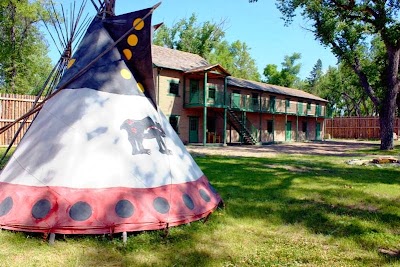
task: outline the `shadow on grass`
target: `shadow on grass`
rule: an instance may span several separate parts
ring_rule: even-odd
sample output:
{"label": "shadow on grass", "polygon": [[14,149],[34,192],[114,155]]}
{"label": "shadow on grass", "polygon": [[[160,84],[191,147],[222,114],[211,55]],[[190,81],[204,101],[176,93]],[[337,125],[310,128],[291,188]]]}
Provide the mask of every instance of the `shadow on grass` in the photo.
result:
{"label": "shadow on grass", "polygon": [[[337,240],[344,240],[356,244],[360,250],[377,252],[375,258],[361,258],[360,262],[372,266],[379,266],[382,262],[398,263],[397,259],[379,254],[379,248],[395,249],[400,242],[399,232],[400,226],[400,169],[343,165],[344,159],[332,160],[319,157],[305,156],[296,159],[283,157],[271,158],[244,158],[210,157],[196,157],[197,162],[224,200],[226,205],[223,217],[238,219],[262,220],[267,224],[278,228],[285,225],[299,225],[312,235],[322,235]],[[218,227],[224,228],[224,218],[211,217],[209,224],[193,223],[189,226],[185,225],[171,229],[170,235],[165,238],[161,230],[130,235],[127,244],[123,245],[120,235],[115,235],[113,241],[101,236],[79,237],[74,238],[68,237],[66,241],[60,240],[60,244],[55,246],[63,247],[63,242],[74,244],[83,251],[70,257],[71,266],[102,266],[106,263],[111,266],[211,266],[228,262],[231,256],[224,246],[218,244],[220,232],[216,233],[216,224],[221,223]],[[263,249],[267,259],[272,253],[267,246]],[[26,251],[31,251],[36,246],[25,246]],[[204,249],[213,245],[216,248]],[[10,241],[11,246],[18,246]],[[42,252],[38,247],[37,252]]]}
{"label": "shadow on grass", "polygon": [[[269,222],[277,222],[281,224],[292,224],[301,225],[311,233],[325,235],[338,239],[345,239],[357,243],[361,249],[372,250],[378,252],[378,248],[396,248],[400,240],[398,235],[400,227],[400,170],[393,168],[382,168],[336,164],[335,161],[323,160],[305,156],[300,159],[264,158],[241,158],[206,157],[196,159],[203,170],[224,199],[227,206],[226,212],[230,216],[239,218],[263,219]],[[387,261],[397,260],[389,257]]]}

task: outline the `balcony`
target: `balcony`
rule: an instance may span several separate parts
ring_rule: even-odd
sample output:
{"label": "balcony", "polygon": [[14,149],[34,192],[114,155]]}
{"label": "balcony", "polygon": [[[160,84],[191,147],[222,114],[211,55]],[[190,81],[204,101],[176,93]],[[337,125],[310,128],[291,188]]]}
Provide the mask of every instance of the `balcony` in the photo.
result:
{"label": "balcony", "polygon": [[[255,112],[277,114],[286,114],[302,116],[321,117],[326,117],[326,107],[316,104],[311,104],[294,101],[287,102],[289,101],[285,99],[280,99],[273,96],[252,97],[251,95],[248,95],[236,93],[228,93],[225,95],[223,91],[212,89],[207,89],[206,100],[206,106],[214,108],[224,108],[226,107],[236,111]],[[186,90],[184,106],[187,108],[202,107],[204,106],[204,89],[199,89],[195,90]]]}

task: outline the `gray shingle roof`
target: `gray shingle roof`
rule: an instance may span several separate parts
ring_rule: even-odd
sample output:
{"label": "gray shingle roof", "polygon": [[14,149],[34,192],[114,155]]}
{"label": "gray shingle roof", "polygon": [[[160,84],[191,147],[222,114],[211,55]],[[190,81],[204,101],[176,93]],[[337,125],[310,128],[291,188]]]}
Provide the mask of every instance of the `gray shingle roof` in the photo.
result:
{"label": "gray shingle roof", "polygon": [[[152,45],[152,52],[153,64],[158,67],[171,69],[185,72],[203,69],[214,66],[216,65],[210,65],[205,59],[198,55],[173,49]],[[326,102],[328,101],[324,99],[306,92],[296,89],[273,85],[264,83],[237,78],[230,76],[228,79],[228,85],[246,89],[251,89],[266,92],[296,97],[300,98],[309,99]]]}
{"label": "gray shingle roof", "polygon": [[309,93],[296,89],[290,88],[274,85],[253,81],[237,78],[230,76],[227,81],[228,85],[246,89],[251,89],[270,93],[290,96],[307,99],[318,100],[318,101],[329,102],[324,99]]}
{"label": "gray shingle roof", "polygon": [[198,55],[190,53],[163,47],[154,45],[152,47],[152,52],[153,64],[158,67],[166,68],[175,70],[186,71],[201,67],[208,66],[210,65],[205,59]]}

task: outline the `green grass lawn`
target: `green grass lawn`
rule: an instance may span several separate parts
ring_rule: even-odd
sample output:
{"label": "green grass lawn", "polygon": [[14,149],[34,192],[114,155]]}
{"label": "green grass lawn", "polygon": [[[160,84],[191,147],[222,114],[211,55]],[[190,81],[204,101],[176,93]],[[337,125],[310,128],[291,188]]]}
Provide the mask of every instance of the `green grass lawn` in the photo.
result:
{"label": "green grass lawn", "polygon": [[[58,236],[54,246],[49,246],[42,236],[6,231],[0,231],[0,266],[393,266],[400,265],[400,259],[380,251],[400,250],[400,168],[391,166],[382,167],[346,165],[346,161],[355,157],[303,156],[281,155],[271,158],[252,158],[201,156],[194,158],[225,201],[225,208],[214,212],[206,223],[198,222],[170,229],[168,237],[161,231],[130,234],[125,247],[119,235],[112,239],[102,236]],[[358,154],[381,154],[378,150],[359,151]]]}

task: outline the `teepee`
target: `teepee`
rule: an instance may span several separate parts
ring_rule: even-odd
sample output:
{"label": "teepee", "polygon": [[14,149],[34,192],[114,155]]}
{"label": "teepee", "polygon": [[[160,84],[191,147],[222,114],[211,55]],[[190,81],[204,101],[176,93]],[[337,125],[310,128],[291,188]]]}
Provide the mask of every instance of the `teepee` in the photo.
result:
{"label": "teepee", "polygon": [[[217,208],[221,199],[190,155],[164,116],[154,104],[154,84],[151,54],[151,20],[152,8],[116,16],[109,11],[110,4],[98,9],[98,14],[90,24],[79,45],[66,66],[66,70],[55,89],[40,108],[38,114],[0,175],[0,228],[31,232],[74,234],[99,234],[161,229],[186,223],[206,217]],[[103,16],[101,10],[106,11],[107,15]]]}

